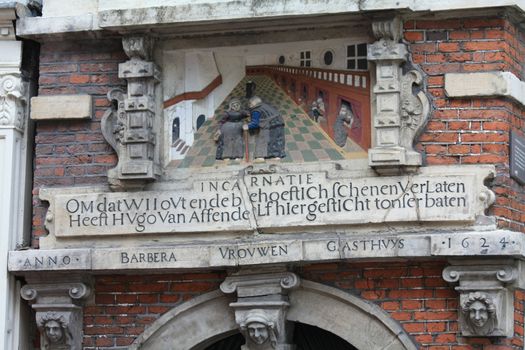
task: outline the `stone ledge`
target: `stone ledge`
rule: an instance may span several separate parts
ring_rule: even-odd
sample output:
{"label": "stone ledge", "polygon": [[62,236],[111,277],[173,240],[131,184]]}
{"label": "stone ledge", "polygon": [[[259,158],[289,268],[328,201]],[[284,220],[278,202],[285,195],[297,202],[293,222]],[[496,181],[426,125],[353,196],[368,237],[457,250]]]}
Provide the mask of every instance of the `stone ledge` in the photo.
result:
{"label": "stone ledge", "polygon": [[525,235],[518,232],[502,230],[422,234],[375,234],[357,235],[353,234],[295,235],[262,235],[249,239],[234,239],[203,243],[121,248],[36,250],[16,251],[9,251],[8,268],[12,273],[19,274],[36,271],[96,271],[134,270],[138,271],[151,270],[172,270],[194,268],[219,268],[265,264],[333,261],[342,260],[418,258],[439,257],[510,257],[525,258]]}
{"label": "stone ledge", "polygon": [[517,76],[510,72],[503,72],[493,71],[495,72],[471,73],[449,73],[445,74],[445,91],[448,97],[480,97],[501,96],[511,98],[523,106],[525,105],[525,82],[521,81]]}
{"label": "stone ledge", "polygon": [[36,96],[31,99],[31,119],[36,120],[67,119],[92,119],[92,97],[89,95],[56,95],[54,96]]}
{"label": "stone ledge", "polygon": [[99,32],[105,28],[129,28],[135,26],[143,26],[151,30],[151,26],[190,23],[208,27],[210,21],[227,23],[231,30],[231,19],[248,20],[257,20],[262,17],[279,18],[334,14],[343,14],[376,11],[401,10],[407,13],[449,11],[504,7],[512,7],[515,14],[522,19],[525,15],[525,9],[521,2],[516,0],[479,0],[474,4],[468,0],[460,0],[453,2],[439,2],[428,0],[405,0],[401,1],[389,0],[346,1],[342,0],[332,1],[329,7],[322,1],[312,1],[298,0],[288,1],[284,6],[281,1],[275,0],[259,2],[253,0],[231,1],[227,0],[219,1],[212,1],[181,5],[179,1],[170,1],[150,0],[146,2],[131,1],[117,9],[122,2],[116,3],[108,0],[98,2],[98,11],[93,14],[88,12],[94,4],[86,5],[86,12],[80,15],[77,10],[65,12],[76,16],[65,16],[55,12],[47,14],[57,17],[36,17],[19,19],[17,23],[17,35],[24,37],[29,37],[90,31]]}

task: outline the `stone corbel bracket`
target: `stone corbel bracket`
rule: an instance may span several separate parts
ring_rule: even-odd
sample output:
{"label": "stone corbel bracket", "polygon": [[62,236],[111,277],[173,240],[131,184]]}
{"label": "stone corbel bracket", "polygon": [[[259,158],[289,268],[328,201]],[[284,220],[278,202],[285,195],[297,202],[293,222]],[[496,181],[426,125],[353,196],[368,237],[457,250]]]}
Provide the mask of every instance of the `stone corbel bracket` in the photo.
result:
{"label": "stone corbel bracket", "polygon": [[400,42],[402,31],[402,24],[398,17],[387,21],[377,21],[372,24],[374,35],[379,40],[368,46],[368,60],[374,62],[376,67],[376,83],[373,89],[376,96],[375,114],[373,121],[373,128],[375,132],[375,146],[369,150],[369,165],[382,175],[392,175],[415,172],[422,163],[422,156],[412,148],[416,137],[420,133],[428,118],[430,111],[430,104],[428,98],[422,91],[412,92],[422,85],[423,78],[420,72],[414,69],[404,73],[402,67],[408,60],[408,52],[406,44]]}
{"label": "stone corbel bracket", "polygon": [[23,82],[20,74],[13,73],[11,74],[0,74],[0,128],[13,128],[23,133],[26,116],[27,96],[28,91],[27,83]]}
{"label": "stone corbel bracket", "polygon": [[459,284],[454,288],[460,293],[459,314],[459,322],[461,330],[463,336],[488,337],[513,337],[514,312],[513,293],[509,287],[519,278],[519,271],[512,260],[504,261],[485,261],[469,261],[468,264],[450,266],[444,269],[443,277],[448,283]]}
{"label": "stone corbel bracket", "polygon": [[293,333],[292,325],[286,321],[286,313],[290,305],[286,293],[290,290],[299,286],[300,280],[296,273],[277,271],[273,273],[262,273],[244,272],[227,278],[220,286],[221,291],[228,294],[237,292],[237,301],[230,304],[235,312],[235,318],[241,332],[246,340],[246,344],[240,349],[245,350],[292,350],[296,347],[291,343],[291,337]]}
{"label": "stone corbel bracket", "polygon": [[115,150],[119,159],[116,167],[108,171],[108,179],[110,186],[113,190],[138,190],[143,188],[147,182],[156,180],[160,173],[159,160],[159,138],[157,134],[159,119],[156,112],[155,87],[160,80],[160,71],[156,64],[151,61],[153,42],[152,38],[145,36],[125,36],[123,40],[123,47],[130,60],[119,65],[119,77],[128,80],[127,93],[119,89],[115,89],[108,92],[108,98],[113,105],[104,115],[101,122],[102,132],[106,140]]}
{"label": "stone corbel bracket", "polygon": [[22,298],[28,301],[36,312],[36,320],[37,326],[41,334],[41,348],[52,350],[78,350],[82,349],[83,325],[83,320],[81,303],[90,296],[92,288],[89,283],[81,282],[70,282],[42,283],[38,282],[28,284],[23,287],[20,292]]}

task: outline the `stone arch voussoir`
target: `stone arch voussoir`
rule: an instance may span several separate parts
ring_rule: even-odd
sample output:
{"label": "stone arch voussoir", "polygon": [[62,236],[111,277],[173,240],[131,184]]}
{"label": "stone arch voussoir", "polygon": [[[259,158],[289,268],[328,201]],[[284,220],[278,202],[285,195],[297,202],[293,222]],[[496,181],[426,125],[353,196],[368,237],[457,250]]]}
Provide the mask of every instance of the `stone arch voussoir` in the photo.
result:
{"label": "stone arch voussoir", "polygon": [[[417,350],[417,347],[398,323],[379,307],[338,289],[317,283],[303,280],[300,287],[289,293],[291,305],[287,315],[288,320],[312,325],[329,331],[347,341],[359,350]],[[200,296],[169,311],[156,321],[139,336],[129,350],[201,350],[218,340],[238,331],[233,311],[228,304],[234,300],[217,290]]]}

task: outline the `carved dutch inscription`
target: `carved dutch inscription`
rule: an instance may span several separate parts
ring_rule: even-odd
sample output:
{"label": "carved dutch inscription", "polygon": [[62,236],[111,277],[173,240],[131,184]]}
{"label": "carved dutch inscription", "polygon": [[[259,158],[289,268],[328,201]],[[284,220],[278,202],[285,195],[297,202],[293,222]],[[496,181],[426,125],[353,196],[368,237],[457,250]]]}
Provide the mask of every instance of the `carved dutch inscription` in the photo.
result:
{"label": "carved dutch inscription", "polygon": [[[391,177],[331,177],[325,172],[247,174],[229,178],[192,181],[185,189],[147,192],[77,193],[72,190],[71,194],[57,193],[51,196],[44,191],[43,196],[49,198],[52,204],[47,217],[48,227],[57,237],[67,236],[160,233],[175,232],[245,231],[283,227],[294,227],[410,221],[473,221],[492,202],[493,194],[480,183],[480,176],[461,174],[426,175]],[[384,246],[399,245],[399,242],[373,242],[374,246]]]}

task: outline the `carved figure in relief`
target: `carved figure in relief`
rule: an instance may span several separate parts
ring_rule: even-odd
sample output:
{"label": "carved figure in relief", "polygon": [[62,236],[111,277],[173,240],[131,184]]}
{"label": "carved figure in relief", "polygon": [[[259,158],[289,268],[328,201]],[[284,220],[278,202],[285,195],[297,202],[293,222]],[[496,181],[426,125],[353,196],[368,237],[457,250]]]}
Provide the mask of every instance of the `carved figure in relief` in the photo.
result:
{"label": "carved figure in relief", "polygon": [[243,130],[249,130],[254,134],[255,140],[255,146],[254,157],[256,161],[260,161],[266,158],[281,158],[285,157],[285,140],[284,129],[285,123],[279,111],[272,106],[262,101],[260,97],[254,96],[249,100],[248,105],[251,119],[248,124],[243,125]]}
{"label": "carved figure in relief", "polygon": [[258,310],[254,310],[248,314],[244,322],[240,326],[244,334],[248,336],[250,341],[257,345],[262,345],[270,342],[270,346],[275,349],[277,342],[277,337],[274,322],[270,321],[267,317],[262,311]]}
{"label": "carved figure in relief", "polygon": [[215,139],[217,143],[216,159],[238,159],[243,158],[245,151],[245,144],[243,138],[243,119],[248,117],[248,113],[241,110],[241,100],[237,98],[233,98],[230,102],[228,111],[225,112],[225,114],[220,122],[220,127],[215,135]]}
{"label": "carved figure in relief", "polygon": [[337,116],[334,125],[334,140],[336,144],[340,147],[345,147],[348,137],[347,128],[351,128],[354,120],[354,116],[352,112],[350,107],[345,103],[343,103]]}
{"label": "carved figure in relief", "polygon": [[312,102],[312,104],[310,112],[310,116],[316,123],[320,123],[325,120],[325,104],[322,96],[319,96],[316,100]]}
{"label": "carved figure in relief", "polygon": [[42,332],[44,336],[44,340],[45,348],[50,350],[61,349],[69,349],[68,343],[68,339],[71,339],[67,327],[67,323],[63,316],[53,312],[49,312],[43,316],[38,325]]}
{"label": "carved figure in relief", "polygon": [[468,298],[462,303],[462,310],[467,326],[472,329],[472,333],[479,335],[490,335],[494,330],[494,326],[496,322],[496,309],[492,300],[492,299],[485,294],[477,292],[469,293]]}

